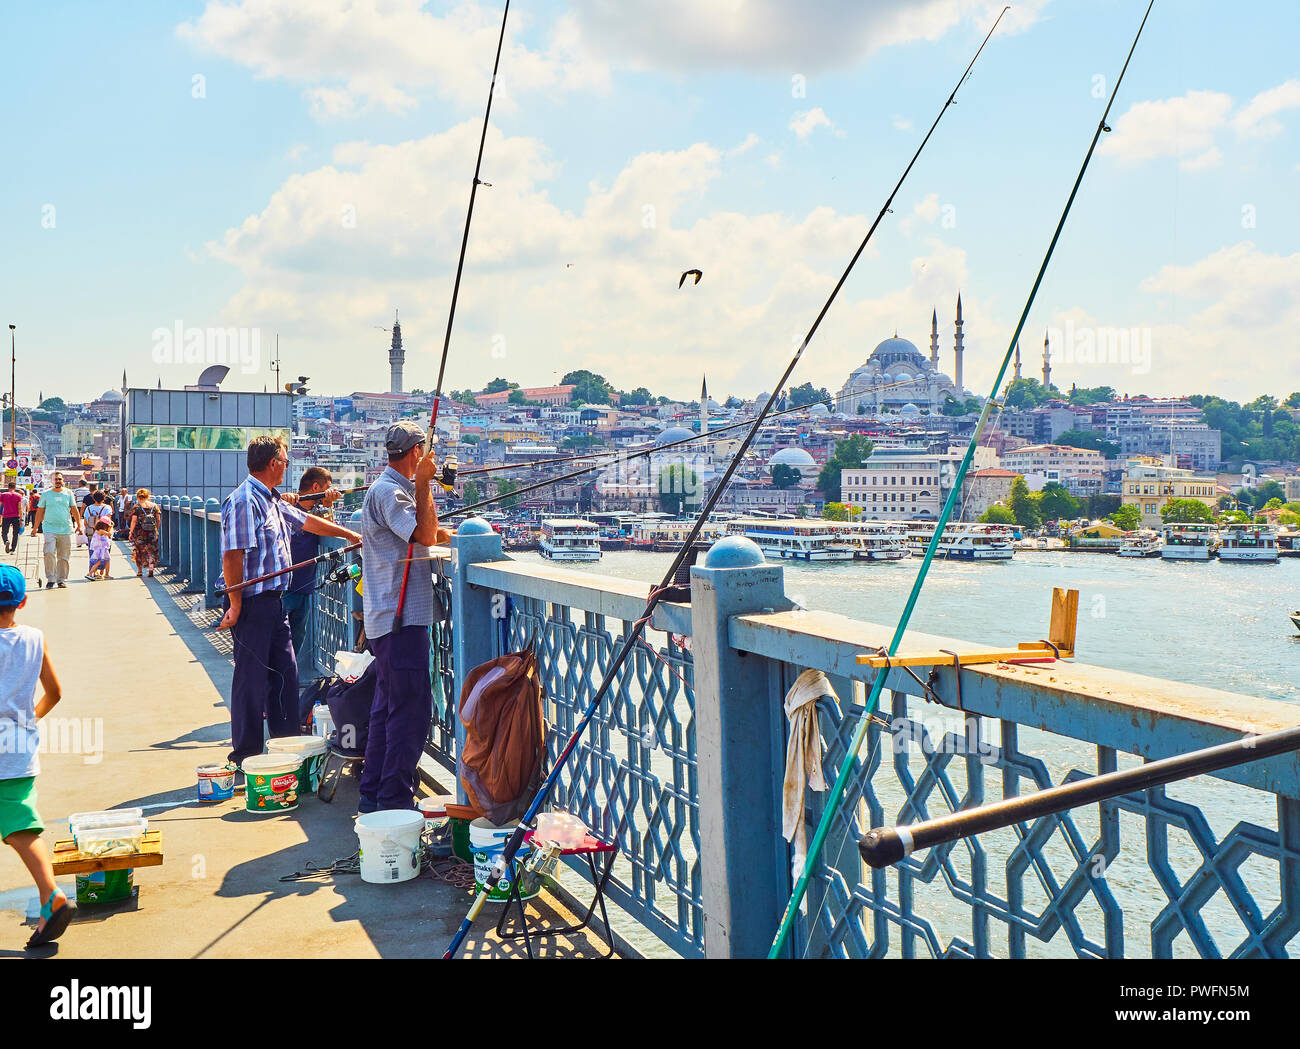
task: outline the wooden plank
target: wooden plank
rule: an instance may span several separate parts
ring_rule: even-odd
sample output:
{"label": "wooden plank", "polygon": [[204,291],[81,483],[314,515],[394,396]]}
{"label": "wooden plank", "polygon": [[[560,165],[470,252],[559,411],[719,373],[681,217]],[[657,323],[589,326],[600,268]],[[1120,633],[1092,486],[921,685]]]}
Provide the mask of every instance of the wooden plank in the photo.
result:
{"label": "wooden plank", "polygon": [[[961,666],[1039,659],[1054,659],[1054,650],[1039,643],[1026,643],[1016,650],[958,653]],[[861,665],[868,665],[874,668],[903,667],[953,666],[953,656],[948,653],[928,653],[924,654],[900,655],[892,658],[873,654],[861,654],[856,657],[856,662]]]}
{"label": "wooden plank", "polygon": [[1062,655],[1074,655],[1079,598],[1079,591],[1055,588],[1053,592],[1048,640],[1060,650]]}
{"label": "wooden plank", "polygon": [[160,830],[151,830],[146,833],[139,851],[131,854],[106,856],[84,856],[78,851],[74,841],[69,839],[56,842],[53,852],[53,870],[56,875],[82,874],[113,870],[119,870],[163,865],[164,859]]}

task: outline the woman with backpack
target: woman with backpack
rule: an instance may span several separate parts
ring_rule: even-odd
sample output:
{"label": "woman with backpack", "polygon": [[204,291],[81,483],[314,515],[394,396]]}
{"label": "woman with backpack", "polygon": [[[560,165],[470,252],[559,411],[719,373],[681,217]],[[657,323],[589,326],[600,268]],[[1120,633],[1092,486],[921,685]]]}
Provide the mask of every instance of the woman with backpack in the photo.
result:
{"label": "woman with backpack", "polygon": [[137,565],[137,577],[141,576],[147,567],[149,578],[153,576],[158,553],[160,508],[152,502],[149,490],[141,487],[136,494],[136,503],[131,513],[128,541],[133,542],[133,558]]}

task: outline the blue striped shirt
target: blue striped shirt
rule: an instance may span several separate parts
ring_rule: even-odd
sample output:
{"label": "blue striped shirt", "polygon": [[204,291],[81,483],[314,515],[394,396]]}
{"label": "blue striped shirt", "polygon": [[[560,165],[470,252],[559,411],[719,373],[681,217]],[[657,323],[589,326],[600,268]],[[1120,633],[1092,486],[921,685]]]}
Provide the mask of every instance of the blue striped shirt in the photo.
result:
{"label": "blue striped shirt", "polygon": [[[244,551],[244,580],[289,568],[293,562],[290,549],[292,533],[301,531],[307,517],[303,511],[284,502],[278,494],[250,475],[244,482],[227,496],[222,505],[221,516],[221,546],[223,555],[232,550]],[[245,598],[267,591],[288,589],[291,576],[284,575],[249,587],[242,592]]]}

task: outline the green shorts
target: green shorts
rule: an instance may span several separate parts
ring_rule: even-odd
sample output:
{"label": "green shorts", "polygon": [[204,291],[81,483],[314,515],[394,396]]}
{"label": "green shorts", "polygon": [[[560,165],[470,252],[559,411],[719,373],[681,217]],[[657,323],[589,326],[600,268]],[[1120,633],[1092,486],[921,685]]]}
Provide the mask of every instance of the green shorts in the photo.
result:
{"label": "green shorts", "polygon": [[35,787],[35,777],[0,779],[0,840],[6,840],[15,833],[30,831],[38,835],[43,832],[44,827],[36,808],[37,794]]}

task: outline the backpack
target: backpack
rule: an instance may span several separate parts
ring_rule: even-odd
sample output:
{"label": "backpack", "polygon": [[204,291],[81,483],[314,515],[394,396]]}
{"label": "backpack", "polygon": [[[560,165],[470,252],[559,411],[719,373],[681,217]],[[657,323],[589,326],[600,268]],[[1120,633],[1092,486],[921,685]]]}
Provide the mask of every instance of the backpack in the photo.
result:
{"label": "backpack", "polygon": [[157,530],[157,513],[156,508],[145,509],[137,506],[137,528],[139,532],[147,537],[153,536]]}
{"label": "backpack", "polygon": [[509,654],[480,665],[469,674],[460,693],[459,716],[466,733],[457,763],[457,775],[467,794],[470,807],[498,827],[520,818],[539,784],[545,755],[546,736],[542,702],[543,695],[535,654],[530,649],[521,653]]}

